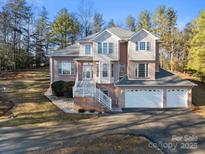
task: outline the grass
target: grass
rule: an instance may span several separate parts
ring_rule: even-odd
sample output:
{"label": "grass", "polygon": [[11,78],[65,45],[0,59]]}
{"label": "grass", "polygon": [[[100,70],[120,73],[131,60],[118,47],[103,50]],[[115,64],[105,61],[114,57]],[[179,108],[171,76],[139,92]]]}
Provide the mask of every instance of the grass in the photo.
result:
{"label": "grass", "polygon": [[199,86],[193,87],[192,92],[192,102],[195,106],[195,109],[193,111],[198,114],[205,118],[205,83],[199,80],[199,78],[192,76],[191,76],[188,74],[181,73],[177,72],[174,73],[176,74],[182,78],[185,79],[190,80],[190,81],[195,83]]}
{"label": "grass", "polygon": [[[0,96],[4,97],[6,100],[11,101],[16,105],[6,116],[0,117],[0,126],[9,126],[32,125],[37,125],[46,126],[55,125],[67,121],[73,121],[85,118],[91,118],[87,115],[65,114],[49,101],[44,95],[45,90],[49,87],[49,73],[48,69],[37,69],[39,70],[34,70],[18,72],[12,72],[4,74],[0,76],[0,87],[6,87],[5,92],[0,92]],[[8,118],[12,115],[13,118]]]}
{"label": "grass", "polygon": [[86,153],[93,154],[105,154],[124,153],[131,154],[142,153],[161,154],[162,152],[157,148],[156,148],[149,146],[150,142],[145,137],[119,134],[120,135],[117,134],[113,135],[107,135],[94,139],[87,139],[86,141],[75,144],[71,146],[71,145],[68,146],[64,145],[57,147],[57,146],[37,151],[33,152],[34,154],[38,153],[39,154],[49,153],[50,154],[74,154],[72,153],[81,154],[88,154]]}

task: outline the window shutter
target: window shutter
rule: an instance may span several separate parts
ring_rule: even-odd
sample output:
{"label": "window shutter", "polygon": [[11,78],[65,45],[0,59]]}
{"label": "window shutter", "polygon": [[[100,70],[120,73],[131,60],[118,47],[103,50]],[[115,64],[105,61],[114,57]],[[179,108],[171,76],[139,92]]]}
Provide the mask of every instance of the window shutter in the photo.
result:
{"label": "window shutter", "polygon": [[113,53],[113,43],[109,43],[109,52],[110,54]]}
{"label": "window shutter", "polygon": [[102,54],[102,43],[100,42],[98,42],[98,53],[101,54]]}
{"label": "window shutter", "polygon": [[62,62],[59,62],[58,65],[58,74],[62,74]]}
{"label": "window shutter", "polygon": [[135,76],[138,77],[138,64],[136,64],[135,71]]}
{"label": "window shutter", "polygon": [[136,42],[136,50],[137,52],[139,47],[138,46],[138,42]]}
{"label": "window shutter", "polygon": [[147,42],[147,51],[149,51],[151,47],[151,43],[149,42]]}

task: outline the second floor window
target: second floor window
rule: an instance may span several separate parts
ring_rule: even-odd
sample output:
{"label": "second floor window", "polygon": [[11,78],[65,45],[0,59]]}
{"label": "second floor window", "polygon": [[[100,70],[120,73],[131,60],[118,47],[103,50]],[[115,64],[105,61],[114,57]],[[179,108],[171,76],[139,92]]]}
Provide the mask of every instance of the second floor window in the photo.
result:
{"label": "second floor window", "polygon": [[108,77],[108,64],[103,64],[103,73],[102,71],[103,77]]}
{"label": "second floor window", "polygon": [[90,44],[85,44],[85,54],[90,54],[91,52],[91,48]]}
{"label": "second floor window", "polygon": [[107,54],[108,46],[107,48],[107,43],[103,43],[103,54]]}
{"label": "second floor window", "polygon": [[136,51],[141,50],[143,50],[150,51],[151,47],[151,42],[138,42],[134,43],[136,44]]}
{"label": "second floor window", "polygon": [[109,42],[105,42],[101,43],[103,42],[98,42],[98,53],[100,54],[104,53],[102,54],[109,54],[113,53],[114,49],[114,44],[110,42],[108,43]]}
{"label": "second floor window", "polygon": [[138,64],[136,65],[135,74],[137,78],[147,78],[148,76],[148,64]]}
{"label": "second floor window", "polygon": [[65,61],[61,61],[60,63],[59,61],[58,69],[59,67],[58,72],[61,76],[62,75],[74,75],[75,73],[75,64],[73,62]]}

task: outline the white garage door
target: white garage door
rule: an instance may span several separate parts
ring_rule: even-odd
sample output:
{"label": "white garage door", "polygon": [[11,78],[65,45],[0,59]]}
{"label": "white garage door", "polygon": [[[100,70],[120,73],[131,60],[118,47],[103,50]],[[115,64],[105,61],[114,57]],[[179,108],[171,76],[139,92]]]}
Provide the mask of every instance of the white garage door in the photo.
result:
{"label": "white garage door", "polygon": [[125,92],[125,107],[128,108],[162,108],[163,106],[163,91],[160,89],[127,89]]}
{"label": "white garage door", "polygon": [[188,90],[186,89],[167,89],[167,107],[187,107],[188,97]]}

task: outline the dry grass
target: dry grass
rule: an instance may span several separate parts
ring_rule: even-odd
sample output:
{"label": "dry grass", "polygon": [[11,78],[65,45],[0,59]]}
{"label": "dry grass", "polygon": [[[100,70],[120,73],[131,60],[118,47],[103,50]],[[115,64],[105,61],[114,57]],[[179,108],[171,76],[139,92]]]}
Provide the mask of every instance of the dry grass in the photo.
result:
{"label": "dry grass", "polygon": [[85,154],[89,153],[90,154],[112,154],[116,153],[123,154],[160,154],[162,153],[159,149],[148,146],[150,142],[146,138],[137,136],[127,135],[107,135],[93,140],[89,140],[79,143],[72,145],[74,146],[69,146],[63,145],[60,147],[53,147],[34,152],[34,153],[43,154],[47,153],[52,154]]}
{"label": "dry grass", "polygon": [[181,73],[177,72],[174,73],[184,79],[190,80],[190,81],[195,83],[199,86],[194,87],[192,93],[192,101],[195,106],[193,110],[196,113],[205,118],[205,83],[200,81],[199,78],[192,76],[191,76],[188,74]]}
{"label": "dry grass", "polygon": [[[66,114],[61,111],[55,106],[44,96],[44,92],[49,86],[49,74],[48,69],[41,69],[39,70],[26,71],[15,73],[11,72],[0,76],[0,86],[6,87],[5,91],[0,93],[6,99],[15,103],[15,107],[9,112],[9,114],[3,117],[0,117],[0,126],[16,126],[28,124],[34,125],[49,126],[54,124],[58,124],[65,121],[70,120],[76,120],[84,118],[89,118],[89,116],[84,115],[74,115]],[[18,76],[12,75],[7,78],[4,76],[9,74],[15,74]],[[13,118],[8,118],[12,116]]]}

